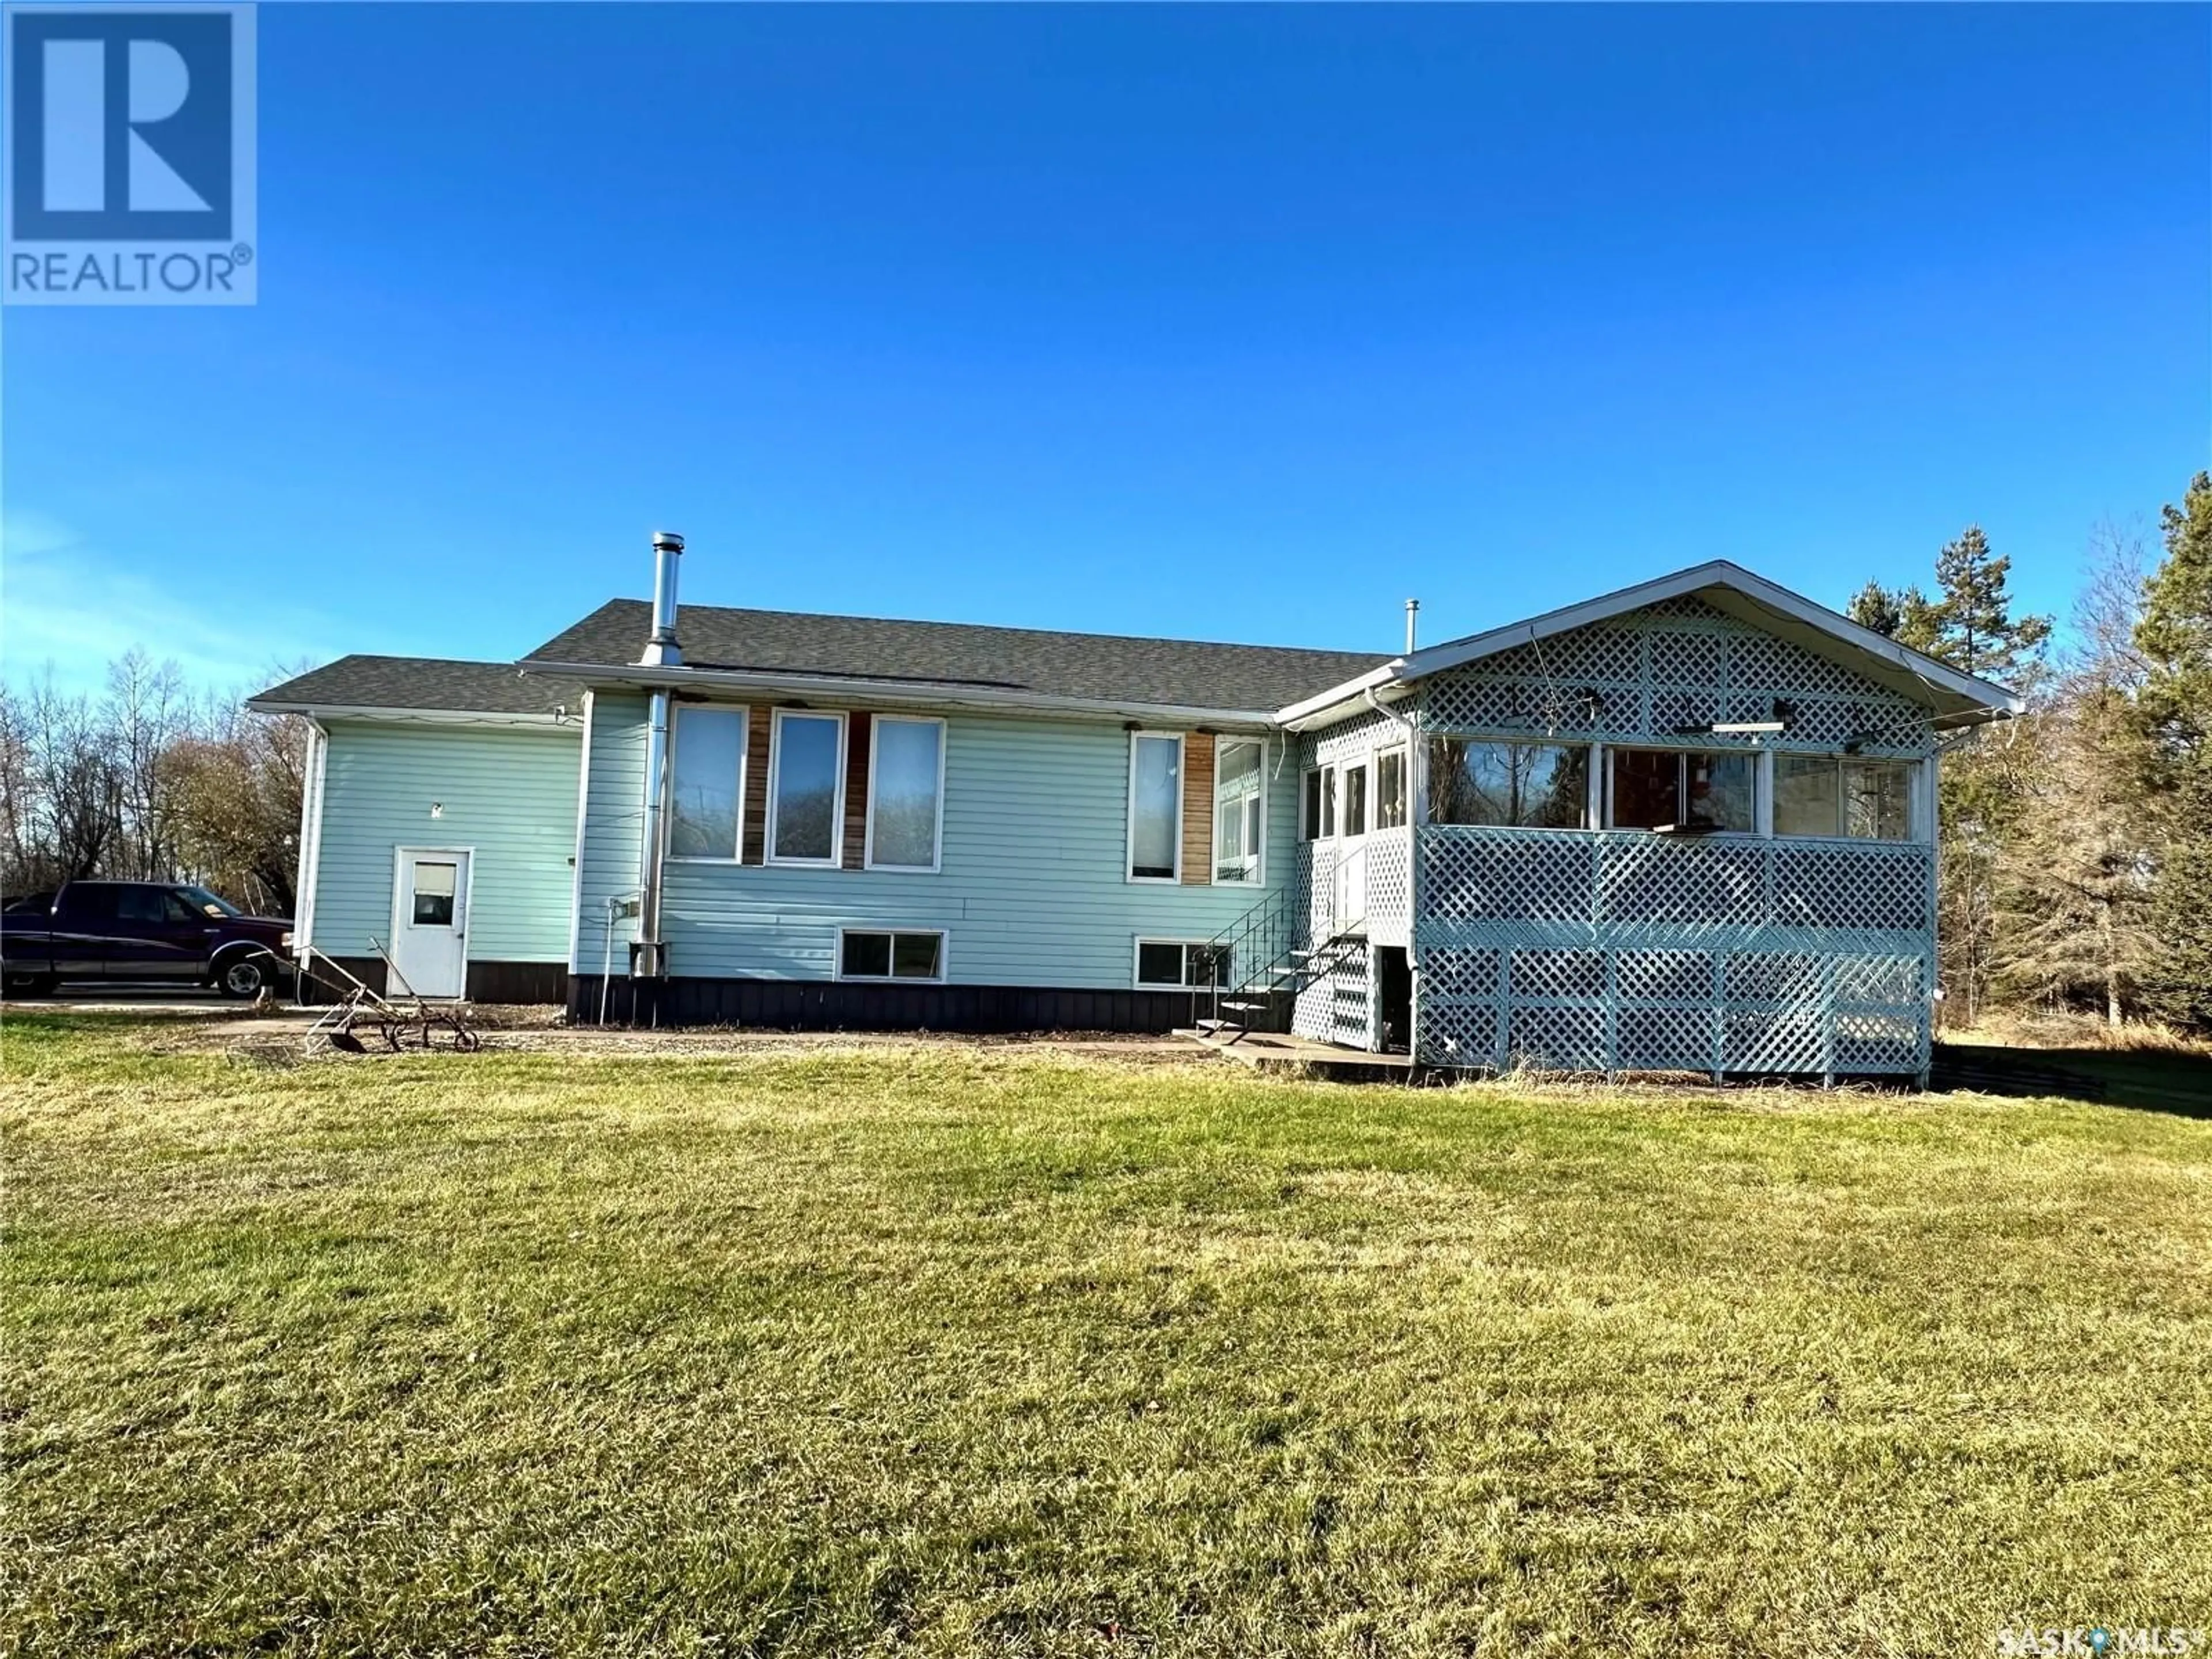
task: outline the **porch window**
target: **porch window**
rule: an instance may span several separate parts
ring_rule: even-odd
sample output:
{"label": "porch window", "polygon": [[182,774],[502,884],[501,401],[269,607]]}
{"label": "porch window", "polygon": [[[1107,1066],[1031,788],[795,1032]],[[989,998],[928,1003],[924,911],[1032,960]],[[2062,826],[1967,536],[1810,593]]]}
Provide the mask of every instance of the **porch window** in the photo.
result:
{"label": "porch window", "polygon": [[1608,823],[1613,829],[1684,828],[1750,832],[1756,828],[1754,801],[1755,757],[1748,753],[1617,748],[1607,752]]}
{"label": "porch window", "polygon": [[733,860],[739,856],[739,826],[747,729],[744,709],[684,705],[676,709],[667,854],[672,857]]}
{"label": "porch window", "polygon": [[1375,759],[1375,828],[1381,830],[1402,827],[1408,822],[1407,750],[1401,747],[1379,751]]}
{"label": "porch window", "polygon": [[1222,738],[1218,744],[1214,813],[1214,882],[1218,884],[1259,884],[1263,879],[1265,773],[1265,744],[1258,740]]}
{"label": "porch window", "polygon": [[939,868],[945,727],[941,720],[878,714],[872,723],[874,739],[868,784],[869,795],[866,864],[869,868],[933,872]]}
{"label": "porch window", "polygon": [[844,716],[778,708],[774,716],[769,812],[769,856],[772,862],[831,865],[838,863],[841,846]]}
{"label": "porch window", "polygon": [[1910,763],[1832,757],[1778,754],[1775,758],[1774,826],[1777,835],[1832,836],[1902,841],[1912,838],[1911,795],[1912,769]]}
{"label": "porch window", "polygon": [[847,929],[841,935],[839,978],[848,980],[943,980],[945,934],[940,931],[884,931]]}
{"label": "porch window", "polygon": [[1367,832],[1368,772],[1365,764],[1346,767],[1343,775],[1342,794],[1343,834],[1348,837],[1362,836]]}
{"label": "porch window", "polygon": [[1436,823],[1580,830],[1587,821],[1589,758],[1587,746],[1485,739],[1431,738],[1430,755],[1431,821]]}
{"label": "porch window", "polygon": [[1309,841],[1328,837],[1335,835],[1337,772],[1334,767],[1321,767],[1304,773],[1301,815],[1301,838]]}
{"label": "porch window", "polygon": [[1141,988],[1184,989],[1216,984],[1230,986],[1230,948],[1197,940],[1140,939],[1136,941],[1135,983]]}
{"label": "porch window", "polygon": [[1175,881],[1179,878],[1182,807],[1182,740],[1181,735],[1135,732],[1131,738],[1128,878],[1139,881]]}

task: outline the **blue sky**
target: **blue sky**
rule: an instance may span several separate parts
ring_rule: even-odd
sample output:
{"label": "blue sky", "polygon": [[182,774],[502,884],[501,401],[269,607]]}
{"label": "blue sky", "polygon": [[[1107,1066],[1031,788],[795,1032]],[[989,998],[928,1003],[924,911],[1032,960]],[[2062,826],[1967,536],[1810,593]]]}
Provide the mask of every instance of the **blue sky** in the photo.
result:
{"label": "blue sky", "polygon": [[645,592],[653,527],[687,534],[686,599],[700,602],[1394,649],[1411,592],[1434,641],[1719,556],[1836,604],[1865,579],[1923,576],[1942,542],[1979,520],[2036,605],[2063,609],[2096,521],[2152,517],[2206,461],[2212,406],[2212,9],[2181,6],[925,9],[281,5],[260,11],[260,305],[249,310],[9,310],[2,337],[7,665],[82,681],[134,641],[224,684],[277,659],[372,651],[506,659],[611,596]]}

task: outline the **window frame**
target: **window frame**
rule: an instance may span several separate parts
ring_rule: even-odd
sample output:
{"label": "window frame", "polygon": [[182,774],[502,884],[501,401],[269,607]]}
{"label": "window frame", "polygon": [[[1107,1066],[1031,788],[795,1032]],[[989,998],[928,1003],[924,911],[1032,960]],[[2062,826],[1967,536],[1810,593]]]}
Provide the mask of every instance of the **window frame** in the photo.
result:
{"label": "window frame", "polygon": [[[837,982],[872,985],[942,985],[949,982],[950,930],[943,927],[854,924],[840,926],[836,931],[836,949],[833,964],[833,980]],[[896,975],[895,971],[882,975],[848,974],[844,968],[847,938],[853,934],[880,935],[890,941],[887,964],[895,968],[896,940],[900,935],[933,936],[939,940],[936,975],[930,977]]]}
{"label": "window frame", "polygon": [[[1369,753],[1339,764],[1335,819],[1336,837],[1341,841],[1362,841],[1372,831],[1372,754]],[[1353,793],[1352,781],[1355,775],[1360,779],[1358,791],[1361,826],[1356,832],[1350,828]]]}
{"label": "window frame", "polygon": [[1437,817],[1437,763],[1432,748],[1428,763],[1427,823],[1435,826],[1504,830],[1523,834],[1598,834],[1597,817],[1592,799],[1593,779],[1601,778],[1604,744],[1595,740],[1570,740],[1542,736],[1522,736],[1490,732],[1469,733],[1438,731],[1425,734],[1430,744],[1451,744],[1470,746],[1476,744],[1544,748],[1580,752],[1583,757],[1583,788],[1578,809],[1580,822],[1575,826],[1538,825],[1517,823],[1474,825],[1450,824]]}
{"label": "window frame", "polygon": [[[849,730],[846,711],[778,707],[772,713],[763,830],[763,861],[764,865],[818,869],[840,867],[842,861]],[[831,848],[828,857],[797,857],[779,854],[776,849],[783,744],[781,736],[785,721],[793,719],[834,721],[836,729],[835,778],[831,807]]]}
{"label": "window frame", "polygon": [[663,804],[665,838],[672,840],[676,819],[677,756],[681,750],[684,720],[691,712],[735,713],[740,723],[733,845],[730,854],[664,853],[664,862],[710,865],[741,863],[744,838],[745,799],[750,760],[750,750],[752,709],[746,704],[704,702],[676,704],[672,712],[666,780],[667,798]]}
{"label": "window frame", "polygon": [[[1268,738],[1262,737],[1224,734],[1215,738],[1214,793],[1209,873],[1212,884],[1241,888],[1264,887],[1267,884],[1267,846],[1269,814]],[[1258,750],[1258,836],[1256,844],[1248,851],[1251,862],[1250,873],[1224,879],[1220,874],[1223,818],[1219,790],[1221,752],[1225,748],[1240,744],[1254,745]],[[1242,797],[1237,804],[1242,811],[1244,801]]]}
{"label": "window frame", "polygon": [[[1817,761],[1827,763],[1835,776],[1837,811],[1835,827],[1830,830],[1809,832],[1781,830],[1770,809],[1772,837],[1794,841],[1831,841],[1851,845],[1881,844],[1889,845],[1926,844],[1929,842],[1923,781],[1930,763],[1927,760],[1898,757],[1852,755],[1832,751],[1776,750],[1770,771],[1774,803],[1778,806],[1780,793],[1779,775],[1783,761]],[[1901,837],[1854,836],[1848,832],[1850,799],[1844,780],[1844,770],[1853,766],[1891,768],[1903,774],[1906,831]]]}
{"label": "window frame", "polygon": [[[1212,939],[1139,934],[1132,937],[1132,988],[1145,991],[1188,994],[1206,989],[1206,985],[1188,981],[1190,951],[1212,948],[1215,942]],[[1173,984],[1144,980],[1141,976],[1142,951],[1146,946],[1174,945],[1182,950],[1182,972],[1186,978]]]}
{"label": "window frame", "polygon": [[[1401,742],[1377,747],[1370,757],[1370,834],[1408,828],[1412,822],[1411,744]],[[1382,822],[1386,795],[1382,784],[1383,760],[1392,757],[1397,760],[1399,815],[1397,822],[1387,825]]]}
{"label": "window frame", "polygon": [[1326,839],[1321,825],[1326,806],[1332,798],[1329,775],[1334,769],[1328,765],[1316,765],[1304,769],[1300,775],[1298,802],[1298,840],[1308,842]]}
{"label": "window frame", "polygon": [[[945,787],[949,729],[945,717],[879,713],[872,715],[869,761],[863,831],[863,867],[867,870],[905,874],[942,873]],[[933,841],[933,861],[927,865],[880,863],[876,857],[877,782],[880,774],[880,729],[886,724],[933,725],[938,728],[935,810]]]}
{"label": "window frame", "polygon": [[[1128,731],[1123,872],[1125,883],[1134,884],[1177,885],[1182,883],[1183,873],[1183,838],[1187,814],[1188,754],[1187,732],[1134,726]],[[1172,841],[1173,863],[1169,875],[1140,875],[1135,872],[1134,844],[1138,795],[1138,758],[1140,743],[1146,740],[1173,741],[1176,748],[1176,814]]]}
{"label": "window frame", "polygon": [[1674,759],[1676,775],[1675,786],[1678,811],[1686,810],[1690,796],[1689,761],[1698,756],[1717,758],[1740,757],[1748,763],[1750,773],[1750,823],[1742,829],[1717,827],[1695,832],[1701,835],[1745,837],[1759,836],[1761,781],[1765,769],[1759,764],[1757,750],[1644,743],[1607,743],[1600,757],[1602,827],[1607,832],[1661,834],[1656,826],[1619,824],[1615,820],[1614,758],[1622,753],[1667,754]]}

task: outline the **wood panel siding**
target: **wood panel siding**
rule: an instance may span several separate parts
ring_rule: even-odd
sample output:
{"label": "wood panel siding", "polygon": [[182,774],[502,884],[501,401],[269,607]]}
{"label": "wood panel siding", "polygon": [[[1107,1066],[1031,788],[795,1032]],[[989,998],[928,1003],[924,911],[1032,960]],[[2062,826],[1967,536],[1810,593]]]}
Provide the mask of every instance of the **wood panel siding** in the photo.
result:
{"label": "wood panel siding", "polygon": [[1212,884],[1215,763],[1215,738],[1209,732],[1192,732],[1186,737],[1184,747],[1182,880],[1185,885],[1208,885]]}
{"label": "wood panel siding", "polygon": [[756,703],[748,707],[741,853],[742,863],[758,866],[765,863],[765,825],[773,712],[770,705]]}
{"label": "wood panel siding", "polygon": [[872,717],[866,711],[848,714],[842,868],[854,872],[864,868],[866,845],[866,823]]}

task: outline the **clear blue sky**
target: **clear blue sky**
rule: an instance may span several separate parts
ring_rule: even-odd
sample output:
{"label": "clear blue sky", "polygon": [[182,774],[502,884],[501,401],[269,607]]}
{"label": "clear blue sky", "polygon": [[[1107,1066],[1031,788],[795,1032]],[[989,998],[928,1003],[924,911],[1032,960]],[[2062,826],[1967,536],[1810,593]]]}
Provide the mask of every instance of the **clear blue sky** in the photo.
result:
{"label": "clear blue sky", "polygon": [[260,305],[242,310],[10,310],[4,319],[7,659],[81,679],[133,640],[226,681],[277,658],[368,651],[509,658],[610,596],[644,592],[653,526],[684,532],[691,601],[1393,649],[1408,592],[1437,640],[1718,556],[1836,604],[1865,579],[1921,576],[1942,543],[1978,520],[2038,606],[2063,607],[2093,523],[2154,514],[2206,460],[2212,402],[2212,14],[2203,7],[920,9],[264,5],[260,29]]}

